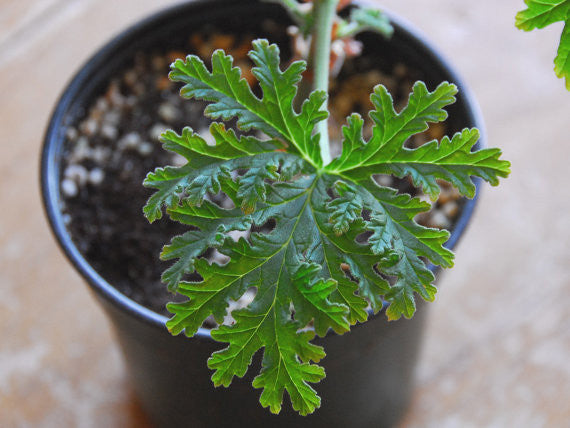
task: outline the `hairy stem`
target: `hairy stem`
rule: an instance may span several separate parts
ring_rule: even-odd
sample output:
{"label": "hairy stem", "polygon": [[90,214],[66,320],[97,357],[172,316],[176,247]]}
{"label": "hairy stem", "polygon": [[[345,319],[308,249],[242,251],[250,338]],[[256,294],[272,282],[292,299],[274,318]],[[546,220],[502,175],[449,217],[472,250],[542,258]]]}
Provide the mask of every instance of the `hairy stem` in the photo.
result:
{"label": "hairy stem", "polygon": [[[333,22],[339,0],[314,0],[315,12],[315,22],[313,30],[313,38],[314,42],[312,51],[314,68],[314,90],[322,90],[328,93],[330,64],[331,43]],[[328,125],[327,121],[322,121],[317,124],[317,130],[320,134],[320,143],[321,157],[325,166],[331,161],[329,136],[328,135]],[[323,109],[328,109],[326,100]]]}

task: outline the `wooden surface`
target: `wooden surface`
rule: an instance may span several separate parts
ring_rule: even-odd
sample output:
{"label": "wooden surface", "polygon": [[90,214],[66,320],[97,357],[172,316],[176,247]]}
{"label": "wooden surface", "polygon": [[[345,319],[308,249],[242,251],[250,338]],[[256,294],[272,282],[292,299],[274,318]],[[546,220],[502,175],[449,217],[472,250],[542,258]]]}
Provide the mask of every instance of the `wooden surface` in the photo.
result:
{"label": "wooden surface", "polygon": [[[485,188],[475,218],[457,252],[456,267],[444,276],[436,302],[432,304],[413,403],[402,427],[570,427],[570,235],[568,173],[570,142],[570,96],[551,70],[561,26],[529,34],[513,29],[515,11],[523,6],[523,0],[460,2],[453,0],[386,0],[382,4],[416,24],[450,58],[472,87],[485,116],[490,144],[502,147],[506,157],[513,162],[513,175],[498,188]],[[119,30],[172,1],[134,0],[2,0],[0,4],[0,290],[0,427],[143,427],[147,425],[126,380],[124,363],[101,310],[56,246],[43,215],[38,190],[38,163],[41,140],[50,111],[68,79],[93,51]]]}

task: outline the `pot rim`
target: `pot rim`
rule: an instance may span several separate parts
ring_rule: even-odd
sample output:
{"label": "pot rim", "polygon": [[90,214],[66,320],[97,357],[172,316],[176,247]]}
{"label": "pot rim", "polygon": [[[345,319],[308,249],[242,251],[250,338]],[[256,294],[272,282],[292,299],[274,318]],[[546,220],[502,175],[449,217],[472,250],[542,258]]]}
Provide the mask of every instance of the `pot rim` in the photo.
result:
{"label": "pot rim", "polygon": [[[97,272],[83,256],[72,240],[63,220],[63,215],[60,209],[61,202],[58,154],[56,150],[59,140],[63,139],[62,126],[69,107],[75,97],[81,90],[92,69],[105,60],[127,40],[150,29],[155,23],[189,8],[211,7],[212,0],[197,0],[189,3],[174,5],[154,13],[130,26],[107,42],[88,59],[74,75],[61,94],[52,113],[44,136],[40,164],[40,187],[43,205],[50,227],[60,248],[83,278],[97,294],[139,320],[164,330],[168,318],[136,302],[118,291]],[[434,46],[425,35],[406,20],[383,8],[394,27],[416,43],[432,61],[447,72],[451,81],[457,85],[464,102],[467,114],[466,119],[480,130],[479,147],[486,147],[486,134],[481,111],[470,89],[444,56]],[[463,234],[474,211],[482,185],[482,180],[475,176],[476,193],[474,198],[467,200],[448,240],[444,246],[453,250]],[[212,341],[209,329],[201,327],[194,336]],[[435,272],[440,268],[430,264],[430,269]],[[366,0],[358,2],[370,5]]]}

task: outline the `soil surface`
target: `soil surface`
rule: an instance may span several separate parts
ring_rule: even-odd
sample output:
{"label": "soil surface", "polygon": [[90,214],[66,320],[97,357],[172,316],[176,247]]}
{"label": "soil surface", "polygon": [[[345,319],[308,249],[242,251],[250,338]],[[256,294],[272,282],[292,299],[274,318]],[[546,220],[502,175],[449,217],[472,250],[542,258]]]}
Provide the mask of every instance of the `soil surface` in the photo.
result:
{"label": "soil surface", "polygon": [[[156,312],[166,314],[165,303],[176,299],[160,281],[161,273],[170,265],[158,259],[162,248],[174,236],[185,232],[187,227],[164,218],[150,225],[141,212],[152,191],[141,186],[146,174],[158,166],[180,163],[180,159],[162,149],[158,140],[159,134],[170,127],[179,133],[184,126],[190,126],[206,139],[209,122],[202,114],[204,102],[184,100],[178,94],[179,86],[167,80],[169,65],[175,58],[184,57],[186,53],[197,53],[203,58],[210,57],[214,48],[223,48],[234,56],[235,64],[245,69],[248,63],[247,55],[253,36],[219,34],[208,36],[196,34],[189,38],[187,49],[136,53],[131,65],[122,71],[109,82],[106,89],[87,110],[87,114],[67,130],[64,165],[62,169],[61,189],[65,202],[63,209],[67,225],[73,240],[88,262],[111,284],[127,296]],[[382,82],[393,95],[398,109],[404,106],[414,81],[423,78],[419,73],[410,71],[404,64],[396,64],[389,70],[381,71],[370,57],[360,56],[346,61],[338,77],[331,85],[331,139],[340,141],[340,131],[347,115],[356,110],[366,119],[371,106],[369,95],[374,85]],[[457,192],[444,184],[440,198],[431,211],[418,217],[417,221],[427,226],[451,228],[462,204]],[[446,131],[444,125],[436,124],[424,133],[413,138],[408,144],[415,147],[434,138],[441,138]],[[397,188],[404,192],[418,194],[408,180],[395,180],[387,176],[376,178],[380,184]],[[368,137],[372,127],[368,121],[364,133]]]}

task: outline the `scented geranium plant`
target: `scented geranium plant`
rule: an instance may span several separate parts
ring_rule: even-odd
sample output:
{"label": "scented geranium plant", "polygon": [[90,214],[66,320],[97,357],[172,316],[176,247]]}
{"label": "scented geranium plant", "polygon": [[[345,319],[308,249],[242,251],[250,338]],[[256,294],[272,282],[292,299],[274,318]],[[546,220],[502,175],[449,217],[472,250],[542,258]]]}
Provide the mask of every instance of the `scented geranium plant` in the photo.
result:
{"label": "scented geranium plant", "polygon": [[[171,218],[190,227],[164,247],[161,258],[176,261],[162,276],[169,289],[186,297],[186,301],[167,305],[173,315],[166,325],[172,333],[193,336],[210,315],[220,324],[211,330],[212,339],[229,344],[208,359],[214,385],[229,386],[234,376],[243,377],[255,353],[263,349],[262,369],[253,382],[253,388],[262,388],[260,403],[279,414],[286,389],[295,410],[306,416],[320,406],[320,398],[310,384],[325,378],[324,369],[317,364],[325,355],[324,349],[310,342],[316,335],[324,336],[330,329],[341,335],[383,308],[390,321],[414,316],[416,296],[432,302],[435,295],[434,276],[426,264],[451,267],[454,253],[444,247],[449,231],[421,227],[413,218],[430,209],[430,203],[378,184],[374,175],[387,174],[409,179],[434,201],[440,191],[438,180],[448,181],[467,197],[474,197],[475,189],[471,176],[481,177],[493,185],[509,173],[509,162],[499,159],[500,149],[472,150],[479,137],[478,129],[468,129],[410,150],[403,145],[410,137],[447,118],[445,107],[455,102],[456,86],[445,81],[431,91],[421,81],[414,84],[407,106],[397,113],[390,93],[380,84],[371,93],[373,129],[371,139],[363,139],[363,118],[356,113],[349,116],[343,128],[342,153],[331,160],[327,121],[327,93],[331,63],[331,42],[334,38],[349,46],[351,36],[364,29],[376,29],[390,35],[389,21],[379,11],[355,8],[347,18],[340,18],[335,12],[347,3],[336,0],[318,0],[302,3],[292,0],[282,0],[298,24],[298,34],[310,41],[309,58],[282,65],[278,47],[265,40],[254,40],[249,56],[254,64],[251,72],[260,84],[255,95],[230,56],[220,50],[213,53],[210,69],[194,54],[172,63],[170,79],[182,83],[181,96],[209,102],[204,114],[215,120],[209,128],[214,145],[189,128],[165,132],[161,138],[165,149],[185,157],[185,166],[158,168],[147,176],[143,185],[155,189],[143,211],[150,222],[162,217],[164,207]],[[306,100],[295,100],[308,62],[312,79]],[[255,290],[255,296],[246,306],[229,312],[229,300],[237,301],[248,290]],[[227,259],[221,264],[204,256],[215,251]],[[236,119],[239,133],[226,127],[223,122]],[[198,273],[201,281],[184,280],[189,273]],[[231,323],[223,323],[228,314],[233,318]],[[234,240],[237,230],[243,237]]]}

